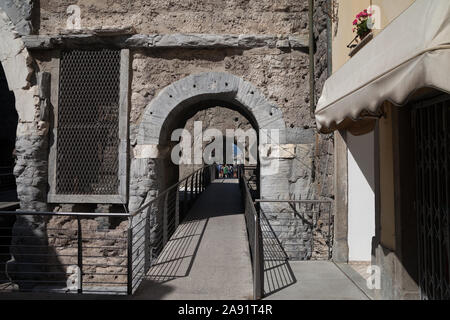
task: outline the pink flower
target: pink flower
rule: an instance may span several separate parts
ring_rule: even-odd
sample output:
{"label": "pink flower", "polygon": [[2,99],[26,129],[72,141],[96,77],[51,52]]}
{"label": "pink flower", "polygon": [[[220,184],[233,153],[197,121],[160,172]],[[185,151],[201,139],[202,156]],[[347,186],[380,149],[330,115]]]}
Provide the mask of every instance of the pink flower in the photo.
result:
{"label": "pink flower", "polygon": [[357,25],[358,21],[356,18],[353,22],[353,25]]}

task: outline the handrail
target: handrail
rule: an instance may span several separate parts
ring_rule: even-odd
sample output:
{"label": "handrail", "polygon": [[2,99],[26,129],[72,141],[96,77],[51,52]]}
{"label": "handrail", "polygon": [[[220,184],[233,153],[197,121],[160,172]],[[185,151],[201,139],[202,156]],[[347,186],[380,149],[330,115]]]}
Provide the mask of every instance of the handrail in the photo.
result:
{"label": "handrail", "polygon": [[332,200],[293,200],[285,199],[287,200],[271,199],[257,199],[256,198],[255,203],[332,203]]}
{"label": "handrail", "polygon": [[[166,245],[177,228],[181,219],[180,212],[185,216],[193,204],[213,179],[213,175],[212,170],[215,165],[207,165],[195,171],[189,175],[163,191],[156,197],[144,204],[139,208],[130,213],[130,225],[129,236],[135,244],[139,243],[133,250],[133,256],[129,263],[129,269],[132,270],[132,279],[129,283],[128,293],[131,294],[138,288],[144,277],[157,260]],[[154,222],[150,224],[151,214],[138,214],[153,206],[155,204],[155,209],[153,218]],[[180,191],[180,186],[185,188]],[[183,195],[182,199],[179,198]]]}
{"label": "handrail", "polygon": [[20,210],[15,211],[0,211],[0,215],[21,215],[25,216],[28,215],[51,216],[63,216],[94,217],[130,217],[130,213],[101,213],[79,212],[62,212],[40,211],[34,211]]}
{"label": "handrail", "polygon": [[[278,203],[287,205],[291,207],[293,216],[289,217],[284,216],[278,218],[277,228],[281,230],[285,227],[289,226],[300,218],[302,220],[310,225],[309,230],[311,239],[309,251],[311,256],[307,259],[324,259],[327,253],[327,260],[332,258],[333,228],[334,218],[331,211],[333,201],[329,199],[303,199],[298,200],[292,199],[256,199],[255,203],[260,205],[265,203],[272,204]],[[282,238],[276,240],[281,243],[288,242],[291,248],[295,244],[297,245],[300,240],[297,234],[291,234],[284,232]],[[299,255],[299,249],[295,248],[286,251],[283,247],[283,251],[289,252],[288,256],[290,260],[302,260],[306,257]],[[267,219],[265,210],[263,210],[268,208],[261,207],[261,217],[263,222],[266,222],[270,226],[269,220]],[[282,213],[276,208],[269,206],[270,210],[275,210],[270,213],[274,214]],[[323,246],[323,241],[325,241],[327,252],[326,254],[320,246]],[[316,242],[317,242],[319,251],[314,251]]]}
{"label": "handrail", "polygon": [[245,168],[242,164],[239,168],[239,179],[245,211],[245,218],[247,229],[249,244],[251,252],[253,283],[253,299],[258,300],[264,296],[264,253],[262,235],[260,223],[260,216],[258,210],[256,210],[248,185],[248,181],[245,177]]}
{"label": "handrail", "polygon": [[179,181],[166,189],[162,192],[154,199],[151,200],[139,208],[135,210],[130,213],[131,216],[135,216],[138,213],[147,208],[156,201],[158,200],[167,193],[174,188],[178,186],[192,177],[196,174],[201,171],[209,168],[215,165],[207,165],[195,171],[188,176]]}

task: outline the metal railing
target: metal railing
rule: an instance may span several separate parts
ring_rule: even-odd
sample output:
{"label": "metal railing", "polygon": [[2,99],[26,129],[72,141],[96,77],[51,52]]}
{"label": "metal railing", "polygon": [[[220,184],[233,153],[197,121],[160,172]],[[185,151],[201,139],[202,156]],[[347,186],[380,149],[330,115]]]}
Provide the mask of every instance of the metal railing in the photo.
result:
{"label": "metal railing", "polygon": [[245,217],[252,262],[254,299],[258,299],[289,286],[297,281],[289,265],[288,260],[319,260],[330,259],[332,254],[333,229],[332,200],[280,200],[260,199],[254,200],[257,183],[249,180],[249,175],[245,172],[256,169],[239,166],[239,172],[240,184],[245,211]]}
{"label": "metal railing", "polygon": [[110,230],[103,230],[98,228],[95,218],[104,217],[112,217],[126,221],[128,214],[53,212],[16,211],[1,211],[1,215],[14,216],[16,220],[13,227],[2,226],[1,262],[2,278],[0,278],[0,291],[28,291],[37,292],[42,291],[60,293],[104,293],[127,294],[127,275],[128,271],[127,259],[128,253],[127,240],[127,225]]}
{"label": "metal railing", "polygon": [[[156,197],[131,213],[85,213],[63,212],[7,211],[0,211],[0,215],[14,218],[10,226],[0,226],[0,291],[20,291],[69,293],[132,294],[136,291],[149,269],[183,218],[199,196],[211,182],[213,175],[213,166],[207,166],[200,169],[162,192]],[[104,228],[97,222],[99,218],[117,219],[115,228]]]}
{"label": "metal railing", "polygon": [[243,166],[239,166],[239,182],[241,190],[242,199],[245,210],[245,218],[247,230],[249,245],[251,253],[252,270],[253,278],[253,299],[258,300],[264,296],[264,252],[259,213],[256,209],[253,200],[245,174],[245,170]]}
{"label": "metal railing", "polygon": [[[259,205],[260,211],[265,230],[264,233],[264,245],[275,247],[282,246],[284,254],[288,256],[290,260],[324,260],[331,259],[332,255],[333,237],[333,224],[334,218],[332,212],[332,201],[328,200],[280,200],[258,199],[254,201]],[[271,204],[267,209],[263,204]],[[277,260],[281,254],[279,249]]]}
{"label": "metal railing", "polygon": [[130,280],[129,294],[134,293],[157,258],[177,228],[181,220],[185,217],[187,213],[199,196],[213,180],[215,167],[213,164],[199,169],[187,177],[168,188],[154,199],[150,201],[131,213],[131,227],[129,230],[133,245],[133,250],[130,260],[130,266],[132,277]]}

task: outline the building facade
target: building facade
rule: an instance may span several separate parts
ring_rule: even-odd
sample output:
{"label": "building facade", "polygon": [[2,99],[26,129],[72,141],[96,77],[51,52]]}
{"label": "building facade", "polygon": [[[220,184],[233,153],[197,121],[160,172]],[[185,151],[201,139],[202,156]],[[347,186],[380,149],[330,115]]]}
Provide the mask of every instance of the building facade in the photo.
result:
{"label": "building facade", "polygon": [[[334,260],[344,262],[359,260],[368,261],[380,271],[380,285],[376,291],[379,299],[449,299],[449,289],[449,189],[447,169],[449,165],[448,138],[449,87],[448,66],[450,33],[448,28],[450,13],[447,1],[374,1],[335,1],[333,23],[333,75],[327,80],[316,110],[316,119],[321,132],[335,132],[335,168],[336,212]],[[358,17],[352,27],[355,16],[365,8],[374,18],[372,31],[354,46],[356,34],[352,30],[358,23]]]}

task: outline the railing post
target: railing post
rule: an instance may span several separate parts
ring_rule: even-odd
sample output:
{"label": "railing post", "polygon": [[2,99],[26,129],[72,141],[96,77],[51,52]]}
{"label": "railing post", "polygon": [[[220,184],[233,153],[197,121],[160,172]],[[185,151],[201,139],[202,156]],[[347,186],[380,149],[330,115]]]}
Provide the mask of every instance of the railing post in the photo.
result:
{"label": "railing post", "polygon": [[196,184],[195,191],[195,199],[197,200],[199,193],[199,172],[197,171],[195,175],[196,179],[195,180],[195,186]]}
{"label": "railing post", "polygon": [[198,181],[199,183],[198,179],[199,181],[198,176],[198,170],[195,174],[195,200],[197,200],[198,196]]}
{"label": "railing post", "polygon": [[201,175],[202,179],[202,184],[203,190],[202,188],[203,192],[206,188],[206,184],[205,186],[206,181],[205,177],[206,171],[205,169],[202,169]]}
{"label": "railing post", "polygon": [[[312,258],[314,251],[314,234],[316,223],[317,217],[315,207],[316,204],[313,203],[311,206],[312,211],[311,224],[311,238],[310,236],[311,242],[311,258]],[[305,211],[306,215],[308,215],[307,212],[308,204],[305,204]]]}
{"label": "railing post", "polygon": [[183,216],[186,216],[187,212],[187,204],[188,206],[187,197],[187,193],[188,179],[186,179],[185,184],[183,200]]}
{"label": "railing post", "polygon": [[175,212],[175,230],[178,227],[179,223],[179,201],[180,203],[179,196],[179,186],[177,186],[176,189],[176,195]]}
{"label": "railing post", "polygon": [[164,200],[163,219],[163,247],[165,246],[168,240],[168,196],[169,192],[166,192],[165,197],[164,195]]}
{"label": "railing post", "polygon": [[78,290],[77,290],[79,294],[82,294],[83,290],[83,257],[82,250],[83,252],[82,241],[82,233],[81,220],[79,216],[77,216],[77,242],[78,258],[77,265],[78,263],[79,279],[79,284]]}
{"label": "railing post", "polygon": [[331,203],[329,203],[328,210],[328,248],[328,259],[331,260],[332,258],[332,241],[331,226],[333,222],[332,220],[333,218],[331,214]]}
{"label": "railing post", "polygon": [[210,167],[210,170],[208,172],[208,185],[212,183],[218,176],[217,175],[217,169],[215,165],[213,168],[214,172],[213,173]]}
{"label": "railing post", "polygon": [[262,298],[264,275],[261,271],[261,256],[260,239],[259,220],[259,216],[257,212],[254,216],[255,221],[254,222],[254,246],[255,250],[253,258],[253,274],[254,278],[253,289],[253,295],[255,300],[259,300]]}
{"label": "railing post", "polygon": [[190,206],[191,208],[193,201],[193,196],[194,180],[192,175],[190,178],[191,180],[190,186],[191,184],[190,195],[189,200]]}
{"label": "railing post", "polygon": [[260,210],[256,210],[256,220],[257,222],[255,227],[257,235],[256,240],[257,238],[257,244],[256,248],[257,256],[257,271],[256,276],[260,285],[256,287],[258,295],[257,298],[261,300],[264,296],[264,248],[263,237],[261,231],[261,221]]}
{"label": "railing post", "polygon": [[128,295],[132,295],[132,291],[133,285],[132,283],[133,279],[133,270],[132,263],[133,259],[132,257],[133,247],[132,242],[133,244],[132,220],[132,218],[129,218],[129,224],[127,232],[127,293]]}

